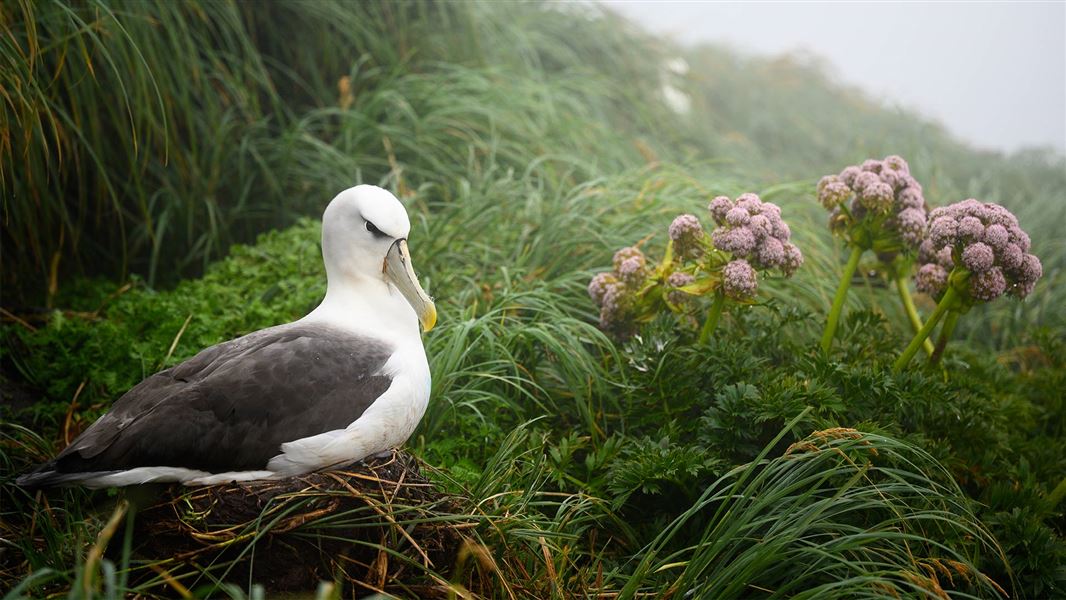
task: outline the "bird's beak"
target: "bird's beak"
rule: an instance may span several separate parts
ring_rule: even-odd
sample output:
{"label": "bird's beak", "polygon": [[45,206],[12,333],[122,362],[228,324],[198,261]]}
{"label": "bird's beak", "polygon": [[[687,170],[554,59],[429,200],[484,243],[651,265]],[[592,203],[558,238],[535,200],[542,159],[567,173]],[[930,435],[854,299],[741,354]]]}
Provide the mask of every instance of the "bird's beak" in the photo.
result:
{"label": "bird's beak", "polygon": [[388,280],[392,282],[414,309],[425,331],[430,331],[436,323],[437,315],[434,303],[421,287],[413,269],[406,239],[399,239],[390,248],[386,256],[383,266],[383,271]]}

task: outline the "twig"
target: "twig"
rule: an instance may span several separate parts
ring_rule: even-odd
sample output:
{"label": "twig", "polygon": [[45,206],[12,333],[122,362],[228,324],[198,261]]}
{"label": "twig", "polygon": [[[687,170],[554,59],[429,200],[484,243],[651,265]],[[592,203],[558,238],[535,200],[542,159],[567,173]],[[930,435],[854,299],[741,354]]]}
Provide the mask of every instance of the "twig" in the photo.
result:
{"label": "twig", "polygon": [[92,588],[96,565],[102,557],[108,543],[113,536],[126,513],[129,507],[129,503],[123,499],[117,505],[113,514],[99,534],[96,542],[90,550],[87,555],[82,574],[83,578],[82,585],[84,597],[89,598],[93,597]]}
{"label": "twig", "polygon": [[558,596],[563,597],[563,591],[562,586],[558,580],[558,576],[550,552],[549,548],[544,537],[539,535],[538,542],[541,547],[549,577],[550,577],[552,584],[555,589]]}
{"label": "twig", "polygon": [[7,318],[14,321],[27,329],[31,332],[35,332],[38,330],[26,321],[4,308],[0,307],[0,314],[2,314]]}
{"label": "twig", "polygon": [[373,510],[386,519],[410,542],[415,549],[422,557],[424,561],[424,566],[436,568],[435,566],[423,550],[404,528],[399,526],[393,518],[379,507],[375,501],[370,497],[357,490],[341,477],[331,472],[325,473],[336,480],[355,496],[365,501]]}
{"label": "twig", "polygon": [[165,582],[169,585],[184,599],[189,599],[194,598],[193,594],[182,584],[176,579],[166,570],[158,564],[151,563],[147,566],[163,578]]}
{"label": "twig", "polygon": [[69,446],[71,442],[70,429],[73,413],[77,406],[77,401],[87,382],[87,380],[83,380],[79,385],[72,399],[65,416],[63,430],[63,436],[65,444]]}
{"label": "twig", "polygon": [[170,346],[167,353],[159,365],[160,368],[165,365],[168,360],[170,359],[193,316],[191,312],[177,333]]}

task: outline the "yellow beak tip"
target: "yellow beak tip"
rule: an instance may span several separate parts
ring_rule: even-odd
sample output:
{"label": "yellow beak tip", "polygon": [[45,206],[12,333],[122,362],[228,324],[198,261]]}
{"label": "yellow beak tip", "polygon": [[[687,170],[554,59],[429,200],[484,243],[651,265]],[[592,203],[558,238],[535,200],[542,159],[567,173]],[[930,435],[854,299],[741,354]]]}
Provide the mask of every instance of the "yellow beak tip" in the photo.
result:
{"label": "yellow beak tip", "polygon": [[437,321],[437,312],[434,304],[429,304],[420,319],[423,326],[423,331],[428,332],[433,329]]}

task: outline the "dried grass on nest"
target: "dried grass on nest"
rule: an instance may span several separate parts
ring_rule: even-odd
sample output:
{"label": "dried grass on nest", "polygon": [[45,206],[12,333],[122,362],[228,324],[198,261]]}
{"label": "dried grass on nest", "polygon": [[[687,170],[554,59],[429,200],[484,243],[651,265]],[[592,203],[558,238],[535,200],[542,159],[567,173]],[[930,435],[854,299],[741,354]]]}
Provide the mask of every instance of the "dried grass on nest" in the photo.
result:
{"label": "dried grass on nest", "polygon": [[138,557],[156,561],[152,575],[176,576],[181,573],[211,571],[210,578],[244,584],[251,580],[263,585],[267,591],[313,591],[319,581],[337,581],[351,590],[401,590],[424,597],[446,594],[446,578],[464,540],[461,531],[476,524],[459,513],[460,500],[443,494],[424,477],[418,461],[406,452],[393,451],[389,456],[351,465],[345,469],[315,473],[281,480],[234,483],[197,488],[169,487],[157,503],[140,511],[136,519],[136,540],[144,540],[137,550]]}

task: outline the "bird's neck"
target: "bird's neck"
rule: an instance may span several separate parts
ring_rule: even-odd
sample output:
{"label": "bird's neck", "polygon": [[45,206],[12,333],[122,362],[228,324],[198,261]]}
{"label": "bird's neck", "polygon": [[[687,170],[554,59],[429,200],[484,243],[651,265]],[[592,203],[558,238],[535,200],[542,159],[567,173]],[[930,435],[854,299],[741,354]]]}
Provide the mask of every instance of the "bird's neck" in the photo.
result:
{"label": "bird's neck", "polygon": [[301,321],[327,322],[330,326],[344,328],[363,335],[368,335],[397,343],[421,343],[417,314],[398,290],[381,278],[332,278],[328,279],[326,295],[321,304]]}

